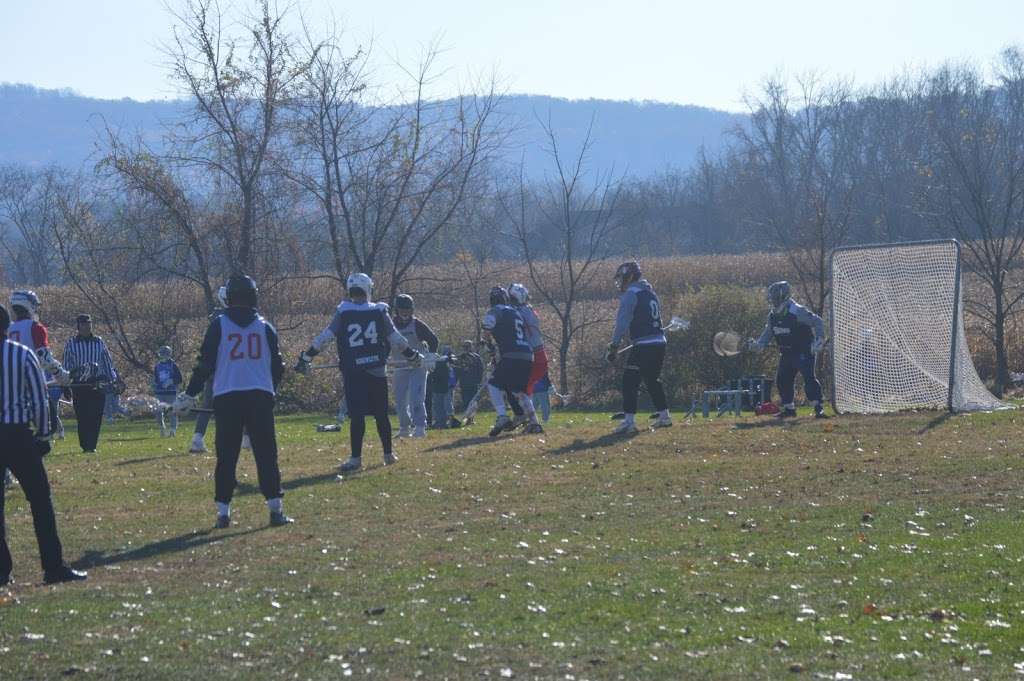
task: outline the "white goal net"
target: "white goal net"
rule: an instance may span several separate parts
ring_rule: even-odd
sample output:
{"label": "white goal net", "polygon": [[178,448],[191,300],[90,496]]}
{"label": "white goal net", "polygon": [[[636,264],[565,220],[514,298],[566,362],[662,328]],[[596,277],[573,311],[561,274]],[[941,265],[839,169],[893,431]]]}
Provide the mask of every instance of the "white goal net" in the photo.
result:
{"label": "white goal net", "polygon": [[838,249],[832,256],[832,324],[835,400],[839,413],[876,413],[918,408],[945,408],[954,411],[982,411],[1006,407],[988,391],[977,374],[966,343],[960,285],[960,246],[955,240]]}

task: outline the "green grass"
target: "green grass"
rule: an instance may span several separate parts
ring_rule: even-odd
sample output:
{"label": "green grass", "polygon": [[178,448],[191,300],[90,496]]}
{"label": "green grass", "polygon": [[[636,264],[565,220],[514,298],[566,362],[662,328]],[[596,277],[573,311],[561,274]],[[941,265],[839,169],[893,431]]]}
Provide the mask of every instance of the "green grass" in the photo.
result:
{"label": "green grass", "polygon": [[87,583],[43,588],[27,505],[19,490],[7,495],[8,528],[19,582],[7,595],[0,589],[0,679],[52,679],[66,675],[92,679],[287,678],[538,678],[548,679],[719,678],[1011,678],[1024,658],[1021,415],[1013,413],[949,417],[923,413],[871,418],[802,419],[780,426],[766,419],[702,419],[626,440],[606,436],[613,423],[600,414],[559,414],[544,435],[487,439],[486,424],[399,443],[400,464],[384,470],[374,438],[363,460],[372,467],[341,483],[334,468],[347,454],[347,433],[315,433],[313,417],[278,420],[287,511],[298,519],[290,528],[269,528],[252,461],[243,453],[233,529],[212,532],[212,456],[186,456],[187,428],[173,441],[161,440],[149,422],[105,427],[98,456],[86,458],[67,440],[47,460],[67,558],[91,573]]}

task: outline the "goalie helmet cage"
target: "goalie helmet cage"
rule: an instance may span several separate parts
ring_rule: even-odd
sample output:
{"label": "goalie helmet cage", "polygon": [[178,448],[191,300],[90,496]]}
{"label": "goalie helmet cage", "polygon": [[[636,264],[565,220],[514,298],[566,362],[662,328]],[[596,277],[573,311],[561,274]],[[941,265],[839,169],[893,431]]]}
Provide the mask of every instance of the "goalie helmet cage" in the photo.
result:
{"label": "goalie helmet cage", "polygon": [[919,408],[947,409],[954,412],[995,410],[1008,407],[989,392],[976,372],[965,337],[961,283],[961,249],[956,239],[837,248],[831,259],[831,319],[833,342],[833,403],[838,413],[880,413]]}

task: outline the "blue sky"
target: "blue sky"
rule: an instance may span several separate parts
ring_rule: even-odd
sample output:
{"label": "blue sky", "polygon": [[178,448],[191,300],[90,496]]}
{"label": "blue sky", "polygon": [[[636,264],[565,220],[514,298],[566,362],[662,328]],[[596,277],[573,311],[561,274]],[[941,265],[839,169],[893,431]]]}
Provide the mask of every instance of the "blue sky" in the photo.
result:
{"label": "blue sky", "polygon": [[[381,80],[394,78],[391,63],[414,61],[426,44],[438,39],[443,46],[446,71],[436,85],[437,95],[450,94],[474,72],[496,69],[508,91],[566,97],[651,100],[742,110],[743,92],[753,90],[767,74],[814,71],[853,78],[860,84],[873,83],[905,68],[965,59],[988,63],[1007,44],[1024,43],[1024,0],[846,0],[643,0],[619,1],[597,0],[379,0],[375,2],[340,2],[336,0],[298,0],[307,20],[314,24],[337,17],[353,41],[372,42]],[[146,99],[174,96],[158,45],[170,37],[170,19],[161,0],[0,0],[1,82],[21,82],[49,88],[68,87],[91,97]]]}

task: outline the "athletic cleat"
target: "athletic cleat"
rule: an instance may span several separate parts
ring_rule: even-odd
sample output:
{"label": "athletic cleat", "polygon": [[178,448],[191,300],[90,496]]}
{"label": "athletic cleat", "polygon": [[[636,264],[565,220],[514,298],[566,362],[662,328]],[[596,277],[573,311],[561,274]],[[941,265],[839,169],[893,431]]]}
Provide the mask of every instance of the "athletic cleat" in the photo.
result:
{"label": "athletic cleat", "polygon": [[77,571],[63,564],[61,567],[53,570],[48,570],[44,572],[44,584],[50,585],[67,582],[79,581],[83,581],[87,579],[87,573],[83,571]]}
{"label": "athletic cleat", "polygon": [[654,428],[663,428],[670,427],[674,424],[670,416],[666,414],[667,415],[658,415],[657,419],[650,425]]}
{"label": "athletic cleat", "polygon": [[516,415],[512,420],[509,425],[505,426],[505,430],[509,431],[513,431],[517,428],[528,423],[528,417],[524,414],[522,415]]}
{"label": "athletic cleat", "polygon": [[407,428],[401,428],[398,432],[396,436],[398,438],[407,438],[411,437],[412,433],[411,429]]}
{"label": "athletic cleat", "polygon": [[616,435],[631,435],[638,434],[639,430],[635,423],[631,421],[624,420],[611,432]]}
{"label": "athletic cleat", "polygon": [[777,414],[776,418],[781,419],[797,417],[797,413],[795,409],[787,408],[782,410]]}
{"label": "athletic cleat", "polygon": [[359,471],[361,468],[362,462],[360,457],[351,456],[350,458],[340,465],[339,470],[341,474],[352,473]]}
{"label": "athletic cleat", "polygon": [[282,511],[271,511],[270,514],[269,525],[277,527],[295,523],[294,519],[288,516]]}
{"label": "athletic cleat", "polygon": [[815,418],[827,418],[826,414],[825,414],[823,405],[817,404],[814,408],[814,414]]}
{"label": "athletic cleat", "polygon": [[207,452],[203,436],[195,433],[190,446],[189,453],[196,454],[201,454]]}
{"label": "athletic cleat", "polygon": [[214,527],[217,529],[226,529],[230,527],[231,523],[230,516],[226,515],[218,515]]}
{"label": "athletic cleat", "polygon": [[540,423],[528,423],[525,428],[525,432],[528,434],[543,434],[544,430]]}
{"label": "athletic cleat", "polygon": [[512,422],[507,415],[502,415],[497,417],[494,425],[490,430],[488,434],[491,437],[495,437],[503,431],[511,429],[509,427]]}
{"label": "athletic cleat", "polygon": [[385,452],[383,456],[384,465],[389,466],[397,463],[398,459],[396,455],[392,452]]}
{"label": "athletic cleat", "polygon": [[252,448],[251,441],[249,435],[245,433],[242,438],[241,444],[241,448],[245,450],[251,450]]}

